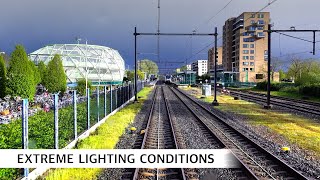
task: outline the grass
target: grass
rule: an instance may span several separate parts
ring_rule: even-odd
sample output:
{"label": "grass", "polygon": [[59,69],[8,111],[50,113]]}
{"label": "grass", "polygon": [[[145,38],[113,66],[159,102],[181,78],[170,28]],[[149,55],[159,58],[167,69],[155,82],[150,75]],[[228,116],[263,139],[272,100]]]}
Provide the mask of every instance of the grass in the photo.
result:
{"label": "grass", "polygon": [[[221,109],[220,110],[242,115],[248,119],[250,124],[254,126],[263,126],[268,127],[271,131],[281,135],[289,142],[297,145],[301,148],[307,150],[312,153],[320,159],[320,123],[315,122],[306,118],[289,113],[281,112],[274,110],[267,110],[259,105],[249,102],[241,100],[234,100],[233,97],[225,95],[221,95],[217,97],[217,99],[220,105],[215,108]],[[200,99],[211,103],[214,97],[210,96],[210,97]],[[202,97],[199,95],[195,95],[199,98]]]}
{"label": "grass", "polygon": [[[119,140],[121,136],[125,131],[125,130],[133,121],[136,114],[141,110],[143,103],[147,98],[148,94],[151,92],[152,88],[150,87],[146,87],[139,92],[138,95],[140,97],[139,102],[141,103],[133,103],[127,106],[123,109],[119,111],[114,115],[110,117],[107,121],[98,128],[96,132],[85,139],[78,144],[78,149],[113,149]],[[48,175],[43,179],[52,180],[82,180],[97,179],[97,175],[100,174],[103,169],[97,168],[68,168],[64,169],[59,169],[49,170]]]}

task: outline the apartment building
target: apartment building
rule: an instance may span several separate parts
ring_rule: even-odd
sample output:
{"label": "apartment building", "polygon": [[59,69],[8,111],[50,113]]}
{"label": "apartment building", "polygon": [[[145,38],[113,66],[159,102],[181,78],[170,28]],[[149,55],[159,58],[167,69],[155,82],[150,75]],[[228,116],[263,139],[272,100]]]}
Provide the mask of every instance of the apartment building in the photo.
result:
{"label": "apartment building", "polygon": [[[208,73],[213,74],[215,69],[214,65],[215,57],[215,52],[214,47],[208,50]],[[219,71],[223,71],[222,59],[222,55],[223,49],[222,47],[218,47],[217,50],[217,72]]]}
{"label": "apartment building", "polygon": [[200,76],[201,76],[208,73],[208,60],[198,60],[196,61],[191,64],[192,70],[193,71],[195,71],[199,77]]}
{"label": "apartment building", "polygon": [[230,71],[235,72],[236,80],[240,82],[257,82],[265,80],[266,76],[267,68],[267,56],[268,42],[267,33],[262,31],[267,30],[270,19],[270,12],[244,12],[239,16],[235,18],[231,18],[226,21],[223,30],[223,66],[225,71]]}
{"label": "apartment building", "polygon": [[192,69],[192,65],[191,64],[187,64],[186,67],[188,71],[191,71]]}

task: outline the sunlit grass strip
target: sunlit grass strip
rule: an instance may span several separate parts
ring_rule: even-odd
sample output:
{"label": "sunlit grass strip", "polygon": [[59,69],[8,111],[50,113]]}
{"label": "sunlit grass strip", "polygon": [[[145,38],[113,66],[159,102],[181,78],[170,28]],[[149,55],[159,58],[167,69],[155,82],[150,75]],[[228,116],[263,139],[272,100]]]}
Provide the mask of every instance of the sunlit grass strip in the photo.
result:
{"label": "sunlit grass strip", "polygon": [[[281,112],[273,110],[266,110],[261,106],[254,103],[249,102],[242,100],[234,100],[233,97],[225,95],[221,95],[217,97],[220,106],[214,107],[223,111],[232,112],[236,114],[240,114],[246,117],[252,125],[258,126],[262,125],[267,127],[273,131],[285,137],[288,141],[297,145],[301,148],[308,150],[312,152],[320,158],[320,124],[308,119],[289,113]],[[202,98],[202,100],[211,103],[213,100],[213,96]],[[198,94],[196,95],[199,99],[201,96],[198,88]]]}
{"label": "sunlit grass strip", "polygon": [[[141,110],[143,103],[147,98],[148,94],[151,92],[152,88],[151,87],[147,87],[138,93],[138,95],[140,98],[138,103],[131,104],[119,111],[114,115],[109,118],[106,122],[99,127],[95,133],[82,141],[78,144],[78,149],[113,149],[119,140],[121,136],[125,131],[129,124],[133,122],[135,115]],[[69,169],[61,169],[49,170],[48,176],[45,177],[45,179],[50,180],[68,180],[72,179],[77,180],[82,180],[97,179],[97,175],[103,170],[99,168],[80,168],[82,169],[76,168]]]}

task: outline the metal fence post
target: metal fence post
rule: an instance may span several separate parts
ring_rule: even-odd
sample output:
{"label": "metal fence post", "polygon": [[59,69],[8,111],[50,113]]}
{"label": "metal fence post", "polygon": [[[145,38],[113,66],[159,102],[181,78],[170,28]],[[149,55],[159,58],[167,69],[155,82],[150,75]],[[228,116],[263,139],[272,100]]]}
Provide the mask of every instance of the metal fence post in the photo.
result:
{"label": "metal fence post", "polygon": [[76,90],[74,90],[73,93],[73,103],[74,117],[74,139],[77,139],[77,101]]}
{"label": "metal fence post", "polygon": [[101,121],[100,120],[100,110],[99,103],[100,105],[99,101],[100,97],[99,99],[100,94],[99,91],[99,87],[98,85],[96,90],[97,96],[97,122]]}
{"label": "metal fence post", "polygon": [[115,105],[116,107],[114,108],[118,108],[118,90],[117,92],[118,88],[115,88],[115,95],[116,93],[115,98]]}
{"label": "metal fence post", "polygon": [[58,118],[58,94],[54,94],[54,147],[55,149],[59,149],[59,133]]}
{"label": "metal fence post", "polygon": [[113,93],[112,90],[113,92],[112,87],[112,83],[110,86],[110,113],[113,112]]}
{"label": "metal fence post", "polygon": [[90,90],[91,89],[87,88],[87,129],[90,129]]}
{"label": "metal fence post", "polygon": [[[28,149],[28,99],[23,99],[22,102],[22,148],[24,149]],[[28,168],[24,168],[24,177],[26,177],[27,178],[29,173],[29,169]]]}
{"label": "metal fence post", "polygon": [[104,86],[104,114],[105,118],[107,115],[107,88],[108,87]]}

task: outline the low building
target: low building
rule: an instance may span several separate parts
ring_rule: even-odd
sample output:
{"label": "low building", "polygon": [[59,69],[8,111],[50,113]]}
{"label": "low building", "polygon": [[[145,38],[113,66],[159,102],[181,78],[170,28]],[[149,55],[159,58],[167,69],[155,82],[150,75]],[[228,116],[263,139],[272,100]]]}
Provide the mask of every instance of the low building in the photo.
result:
{"label": "low building", "polygon": [[196,61],[191,64],[192,70],[193,71],[195,71],[199,77],[200,76],[201,76],[208,73],[208,64],[207,66],[208,60],[198,60]]}

